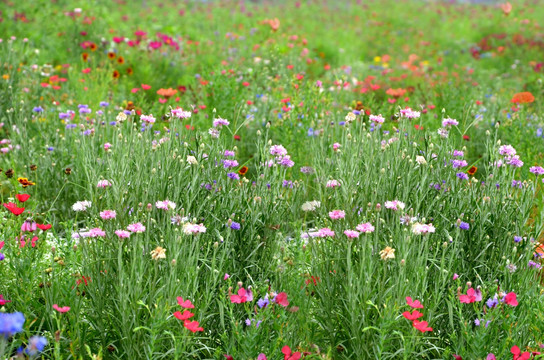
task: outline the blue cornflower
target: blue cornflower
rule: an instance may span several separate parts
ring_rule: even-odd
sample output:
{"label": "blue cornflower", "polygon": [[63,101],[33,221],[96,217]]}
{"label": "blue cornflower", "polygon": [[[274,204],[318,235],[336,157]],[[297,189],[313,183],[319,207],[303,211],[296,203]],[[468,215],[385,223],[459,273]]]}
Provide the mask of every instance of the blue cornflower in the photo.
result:
{"label": "blue cornflower", "polygon": [[258,308],[263,308],[269,305],[270,303],[268,298],[268,294],[266,294],[264,298],[260,298],[257,302],[257,305],[260,307]]}
{"label": "blue cornflower", "polygon": [[47,150],[50,151],[54,151],[54,147],[48,147]]}
{"label": "blue cornflower", "polygon": [[35,112],[40,113],[44,111],[44,109],[40,106],[36,106],[38,107],[34,107],[33,110]]}
{"label": "blue cornflower", "polygon": [[77,124],[67,124],[66,127],[66,129],[72,129],[77,127]]}
{"label": "blue cornflower", "polygon": [[5,259],[5,255],[2,253],[0,253],[0,261],[3,261]]}
{"label": "blue cornflower", "polygon": [[232,222],[230,226],[231,229],[236,230],[240,230],[241,226],[240,223],[234,222]]}
{"label": "blue cornflower", "polygon": [[112,127],[113,126],[117,125],[117,122],[116,121],[112,121],[109,123]]}
{"label": "blue cornflower", "polygon": [[108,104],[110,103],[103,101],[98,104],[102,107],[106,107],[110,105]]}
{"label": "blue cornflower", "polygon": [[522,237],[520,236],[514,236],[514,240],[517,244],[518,243],[522,241]]}
{"label": "blue cornflower", "polygon": [[25,320],[24,315],[20,312],[14,313],[0,313],[0,334],[6,338],[11,336],[22,331],[23,331],[23,327]]}
{"label": "blue cornflower", "polygon": [[29,339],[29,341],[28,345],[25,351],[28,355],[33,356],[37,355],[39,352],[43,351],[43,350],[48,343],[47,339],[44,337],[38,336],[34,336]]}
{"label": "blue cornflower", "polygon": [[494,307],[498,306],[499,302],[497,295],[495,295],[494,298],[490,298],[486,301],[486,305],[490,308],[496,308]]}
{"label": "blue cornflower", "polygon": [[471,227],[470,226],[469,224],[465,222],[461,222],[459,225],[459,228],[463,230],[467,230]]}
{"label": "blue cornflower", "polygon": [[124,110],[123,113],[127,115],[131,115],[132,114],[130,110]]}

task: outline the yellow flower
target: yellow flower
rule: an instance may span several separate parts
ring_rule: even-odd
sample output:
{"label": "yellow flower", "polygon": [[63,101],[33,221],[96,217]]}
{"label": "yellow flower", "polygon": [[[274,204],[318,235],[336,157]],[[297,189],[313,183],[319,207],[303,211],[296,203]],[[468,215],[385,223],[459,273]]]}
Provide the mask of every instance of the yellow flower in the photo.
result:
{"label": "yellow flower", "polygon": [[394,259],[395,257],[395,253],[394,255],[395,249],[392,248],[388,246],[386,248],[380,251],[380,255],[382,260]]}
{"label": "yellow flower", "polygon": [[150,253],[153,260],[164,259],[166,258],[165,252],[167,250],[159,246],[157,248],[152,251]]}

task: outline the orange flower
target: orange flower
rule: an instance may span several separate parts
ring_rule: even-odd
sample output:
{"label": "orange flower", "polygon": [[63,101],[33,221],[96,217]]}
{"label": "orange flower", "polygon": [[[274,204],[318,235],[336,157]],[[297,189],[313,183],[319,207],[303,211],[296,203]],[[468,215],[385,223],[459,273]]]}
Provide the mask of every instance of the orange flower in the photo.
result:
{"label": "orange flower", "polygon": [[108,53],[108,58],[112,60],[115,59],[116,55],[115,53],[111,52]]}
{"label": "orange flower", "polygon": [[386,94],[397,98],[403,96],[406,92],[406,90],[401,88],[395,89],[391,88],[386,91]]}
{"label": "orange flower", "polygon": [[157,94],[166,98],[168,98],[176,94],[178,90],[170,88],[166,89],[164,89],[162,88],[157,91]]}
{"label": "orange flower", "polygon": [[128,75],[132,75],[133,73],[133,69],[131,68],[127,68],[127,70],[126,70]]}
{"label": "orange flower", "polygon": [[238,172],[239,174],[243,176],[246,175],[246,174],[248,171],[249,170],[247,166],[243,166]]}
{"label": "orange flower", "polygon": [[120,77],[120,75],[119,71],[115,70],[114,70],[112,74],[113,78],[116,79]]}
{"label": "orange flower", "polygon": [[91,43],[89,46],[89,49],[94,52],[95,51],[97,50],[97,45],[95,43]]}
{"label": "orange flower", "polygon": [[123,57],[121,56],[120,55],[117,59],[117,63],[121,65],[125,63],[123,62],[125,62]]}
{"label": "orange flower", "polygon": [[476,166],[472,166],[467,172],[468,174],[472,176],[477,172],[477,168]]}
{"label": "orange flower", "polygon": [[89,54],[84,52],[83,54],[82,52],[82,60],[85,62],[87,62],[89,57]]}
{"label": "orange flower", "polygon": [[530,103],[534,102],[535,99],[532,93],[530,92],[519,92],[521,93],[515,93],[511,100],[512,103],[522,104],[523,103]]}

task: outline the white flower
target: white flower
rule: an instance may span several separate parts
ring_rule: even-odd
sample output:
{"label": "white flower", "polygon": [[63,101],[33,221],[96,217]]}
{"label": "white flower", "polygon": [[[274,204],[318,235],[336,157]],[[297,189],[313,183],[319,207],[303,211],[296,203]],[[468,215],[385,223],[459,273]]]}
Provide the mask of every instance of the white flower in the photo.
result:
{"label": "white flower", "polygon": [[319,201],[315,200],[313,201],[309,201],[304,203],[301,208],[303,209],[301,210],[307,212],[309,211],[313,211],[320,207],[321,205],[321,203]]}
{"label": "white flower", "polygon": [[421,165],[423,165],[427,164],[426,159],[422,156],[416,156],[416,162]]}
{"label": "white flower", "polygon": [[193,165],[197,165],[198,163],[197,159],[193,156],[189,155],[188,157],[187,155],[187,162]]}
{"label": "white flower", "polygon": [[72,208],[73,210],[78,212],[80,211],[84,211],[92,205],[93,204],[89,201],[83,200],[85,201],[79,201],[74,204],[73,204]]}

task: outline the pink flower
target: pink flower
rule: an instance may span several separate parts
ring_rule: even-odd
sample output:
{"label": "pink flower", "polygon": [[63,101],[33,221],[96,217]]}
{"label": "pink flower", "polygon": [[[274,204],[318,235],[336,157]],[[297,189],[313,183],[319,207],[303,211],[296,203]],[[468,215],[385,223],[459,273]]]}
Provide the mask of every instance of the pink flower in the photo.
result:
{"label": "pink flower", "polygon": [[105,151],[108,151],[112,146],[112,144],[111,144],[107,142],[107,143],[104,144],[103,147]]}
{"label": "pink flower", "polygon": [[411,297],[406,297],[406,299],[407,305],[413,308],[424,308],[424,307],[419,300],[417,300],[413,301]]}
{"label": "pink flower", "polygon": [[100,211],[100,216],[103,220],[114,219],[116,218],[116,211],[114,210],[105,210],[101,212]]}
{"label": "pink flower", "polygon": [[333,145],[333,149],[336,153],[338,150],[341,146],[342,145],[338,143],[334,143]]}
{"label": "pink flower", "polygon": [[141,233],[145,232],[146,228],[144,225],[138,222],[139,223],[134,223],[127,226],[127,230],[131,231],[133,233]]}
{"label": "pink flower", "polygon": [[102,188],[104,188],[112,186],[112,184],[107,180],[100,180],[97,185],[97,187]]}
{"label": "pink flower", "polygon": [[334,237],[335,235],[334,231],[328,228],[323,228],[318,231],[319,235],[319,237]]}
{"label": "pink flower", "polygon": [[339,181],[332,179],[334,180],[331,180],[327,181],[326,186],[328,188],[333,188],[341,186],[340,182],[337,182]]}
{"label": "pink flower", "polygon": [[430,327],[428,327],[428,323],[426,321],[422,321],[414,320],[413,323],[413,327],[422,332],[426,332],[428,331],[432,332],[434,330]]}
{"label": "pink flower", "polygon": [[374,232],[375,228],[374,227],[371,223],[367,222],[368,223],[364,223],[357,225],[356,229],[361,232],[364,233],[370,233]]}
{"label": "pink flower", "polygon": [[131,232],[123,230],[116,230],[115,233],[118,237],[122,239],[123,238],[129,238],[131,234]]}
{"label": "pink flower", "polygon": [[455,280],[459,278],[459,275],[455,273],[454,272],[453,279],[454,280]]}
{"label": "pink flower", "polygon": [[341,210],[334,210],[330,212],[329,213],[329,217],[332,219],[343,219],[345,216],[345,212]]}
{"label": "pink flower", "polygon": [[360,234],[359,232],[352,230],[345,230],[344,233],[348,238],[358,238]]}
{"label": "pink flower", "polygon": [[172,210],[176,208],[176,204],[175,203],[168,200],[163,200],[165,201],[157,201],[155,205],[158,208],[156,209],[161,209],[167,211],[171,209],[173,209]]}
{"label": "pink flower", "polygon": [[156,119],[152,116],[154,115],[141,115],[141,120],[146,123],[151,124],[155,123]]}
{"label": "pink flower", "polygon": [[466,295],[462,294],[459,294],[459,299],[461,303],[471,303],[478,302],[482,300],[482,295],[480,289],[476,290],[472,288],[469,288]]}
{"label": "pink flower", "polygon": [[392,200],[394,201],[386,201],[385,204],[384,204],[387,209],[390,209],[396,211],[400,209],[404,209],[405,208],[405,204],[404,203],[397,200]]}
{"label": "pink flower", "polygon": [[286,156],[287,154],[287,150],[281,145],[272,145],[270,149],[270,153],[271,155],[282,156]]}
{"label": "pink flower", "polygon": [[384,123],[385,119],[383,118],[381,114],[379,115],[371,115],[369,116],[369,120],[372,121],[377,124],[381,124]]}
{"label": "pink flower", "polygon": [[65,313],[69,311],[70,309],[71,308],[67,306],[61,307],[60,307],[56,304],[53,305],[53,309],[54,309],[60,313]]}
{"label": "pink flower", "polygon": [[411,321],[416,320],[423,316],[423,314],[416,310],[415,310],[411,313],[407,311],[402,313],[404,314],[403,315],[406,319]]}
{"label": "pink flower", "polygon": [[251,291],[252,290],[247,290],[243,288],[240,288],[237,294],[230,295],[230,299],[232,303],[243,303],[254,300],[253,299],[253,295]]}
{"label": "pink flower", "polygon": [[226,280],[231,277],[230,276],[228,273],[225,273],[224,276],[224,280]]}
{"label": "pink flower", "polygon": [[192,313],[188,310],[186,310],[182,313],[179,311],[174,312],[173,315],[178,319],[183,321],[188,319],[194,316],[194,313]]}
{"label": "pink flower", "polygon": [[518,305],[518,300],[517,302],[516,294],[513,292],[511,292],[507,294],[504,299],[504,303],[506,304],[514,307]]}
{"label": "pink flower", "polygon": [[4,306],[7,303],[11,302],[11,300],[8,300],[4,299],[3,295],[0,294],[0,306]]}
{"label": "pink flower", "polygon": [[274,300],[276,303],[284,307],[286,307],[289,305],[289,301],[287,299],[287,294],[284,292],[279,292],[281,293],[277,294]]}

